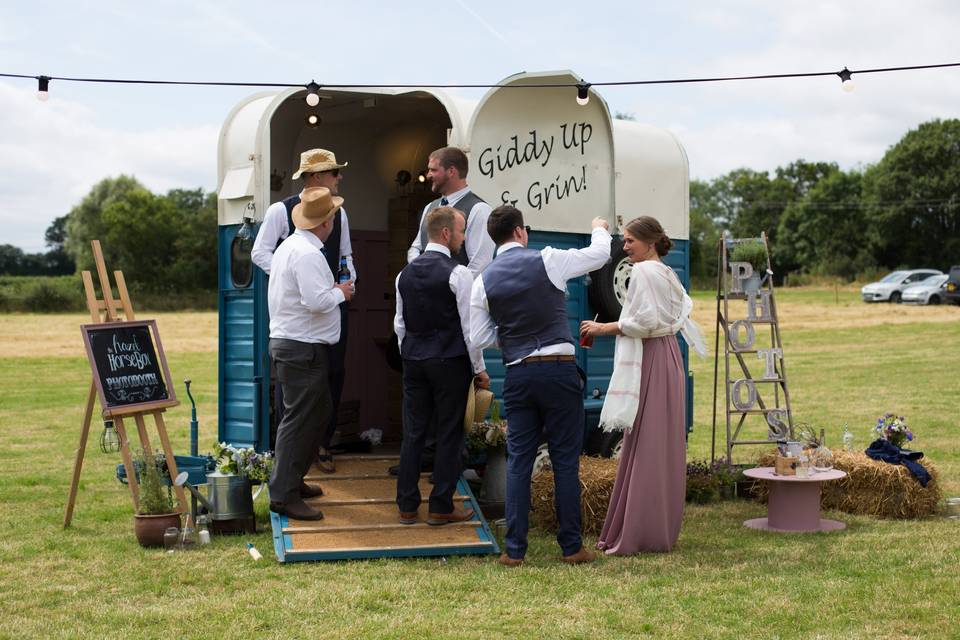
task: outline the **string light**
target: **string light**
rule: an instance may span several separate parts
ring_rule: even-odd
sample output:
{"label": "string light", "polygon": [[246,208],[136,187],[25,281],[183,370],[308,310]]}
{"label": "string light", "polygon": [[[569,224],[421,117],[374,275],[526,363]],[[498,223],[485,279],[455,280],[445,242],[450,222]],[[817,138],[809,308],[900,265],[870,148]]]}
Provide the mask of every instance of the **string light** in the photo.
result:
{"label": "string light", "polygon": [[842,89],[847,92],[851,92],[855,89],[855,85],[852,81],[852,72],[845,67],[837,74],[840,78],[842,82]]}
{"label": "string light", "polygon": [[50,77],[42,75],[37,77],[38,83],[38,92],[37,96],[38,100],[43,102],[47,101],[49,97],[49,91],[48,93]]}
{"label": "string light", "polygon": [[308,93],[306,97],[306,102],[309,106],[314,107],[318,105],[320,101],[318,93],[320,86],[312,80],[306,86]]}
{"label": "string light", "polygon": [[577,96],[576,101],[578,105],[582,106],[586,106],[589,102],[589,90],[590,84],[586,83],[581,80],[581,82],[577,84]]}
{"label": "string light", "polygon": [[309,127],[313,128],[318,127],[321,121],[320,117],[316,114],[310,113],[306,118],[306,123]]}

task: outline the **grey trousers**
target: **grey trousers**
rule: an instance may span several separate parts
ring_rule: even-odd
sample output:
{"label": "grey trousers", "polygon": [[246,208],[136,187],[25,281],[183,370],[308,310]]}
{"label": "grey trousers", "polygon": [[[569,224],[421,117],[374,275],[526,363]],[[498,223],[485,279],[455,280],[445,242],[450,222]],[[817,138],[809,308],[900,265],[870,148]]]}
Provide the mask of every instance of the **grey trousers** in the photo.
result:
{"label": "grey trousers", "polygon": [[283,392],[283,416],[278,426],[275,449],[275,462],[269,484],[271,502],[294,503],[300,502],[299,487],[317,451],[331,412],[331,400],[328,377],[328,353],[329,345],[305,343],[292,340],[271,338],[269,344],[269,352],[276,365],[277,377]]}

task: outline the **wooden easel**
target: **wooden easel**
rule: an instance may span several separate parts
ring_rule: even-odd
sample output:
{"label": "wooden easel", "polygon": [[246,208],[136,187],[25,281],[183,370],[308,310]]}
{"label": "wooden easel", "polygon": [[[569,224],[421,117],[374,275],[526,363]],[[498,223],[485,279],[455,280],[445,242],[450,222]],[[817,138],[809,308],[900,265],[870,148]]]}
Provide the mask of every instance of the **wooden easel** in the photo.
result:
{"label": "wooden easel", "polygon": [[[162,415],[165,409],[180,404],[173,396],[170,400],[124,408],[110,408],[101,400],[103,418],[113,418],[120,441],[120,450],[135,509],[139,508],[139,487],[123,419],[132,416],[136,425],[141,445],[145,451],[153,452],[143,415],[153,415],[171,479],[179,474]],[[120,301],[114,299],[99,240],[92,240],[92,250],[103,299],[97,299],[91,271],[83,271],[82,276],[87,306],[94,324],[128,321],[136,319],[122,272],[117,269],[114,274]],[[96,380],[92,380],[87,400],[64,519],[64,529],[70,526],[76,499],[82,465],[89,434],[94,405],[98,395]],[[180,511],[191,517],[183,487],[174,486]],[[166,374],[168,385],[170,376],[167,370]]]}

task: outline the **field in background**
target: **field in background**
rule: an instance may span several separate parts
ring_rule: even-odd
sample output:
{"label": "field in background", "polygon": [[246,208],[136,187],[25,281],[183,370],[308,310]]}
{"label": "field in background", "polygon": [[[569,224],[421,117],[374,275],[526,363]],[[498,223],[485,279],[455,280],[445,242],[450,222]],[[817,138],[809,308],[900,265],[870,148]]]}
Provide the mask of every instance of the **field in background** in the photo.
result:
{"label": "field in background", "polygon": [[[687,507],[679,545],[672,554],[603,559],[591,567],[569,567],[557,562],[558,550],[549,534],[534,532],[525,568],[508,572],[488,558],[369,561],[282,566],[274,562],[263,500],[257,503],[262,533],[250,537],[218,537],[207,551],[171,555],[139,549],[133,537],[129,492],[113,478],[119,455],[101,455],[92,432],[73,528],[61,530],[63,510],[90,374],[82,350],[79,327],[88,317],[81,313],[49,315],[0,314],[0,582],[0,637],[328,636],[333,637],[607,637],[646,636],[887,638],[949,635],[956,624],[956,570],[960,556],[959,524],[939,518],[904,522],[831,514],[850,525],[843,534],[771,535],[742,528],[741,521],[764,514],[764,506],[744,501]],[[860,303],[855,288],[777,290],[795,419],[826,428],[828,441],[837,446],[845,422],[865,447],[875,418],[887,410],[905,415],[917,435],[916,444],[940,470],[946,495],[960,495],[957,402],[960,392],[960,307],[918,308]],[[199,407],[201,449],[209,449],[216,436],[216,313],[140,314],[157,319],[178,394],[185,397],[180,380],[190,376]],[[695,424],[688,457],[709,458],[713,358],[690,360],[696,381]],[[167,422],[177,451],[188,450],[188,404],[169,411]],[[711,292],[696,292],[697,315],[712,350],[715,307]],[[249,539],[264,553],[265,560],[255,564],[243,549]],[[745,449],[736,459],[751,459],[759,449]]]}

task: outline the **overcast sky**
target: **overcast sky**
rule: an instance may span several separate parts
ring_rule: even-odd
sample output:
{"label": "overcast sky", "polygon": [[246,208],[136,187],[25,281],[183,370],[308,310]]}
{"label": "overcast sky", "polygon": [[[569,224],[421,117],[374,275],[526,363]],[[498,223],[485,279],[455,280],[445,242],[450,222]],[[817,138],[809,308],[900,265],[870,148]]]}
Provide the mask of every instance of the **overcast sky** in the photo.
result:
{"label": "overcast sky", "polygon": [[[947,0],[890,1],[742,0],[731,2],[537,2],[454,0],[444,3],[348,1],[344,2],[205,2],[201,0],[142,3],[102,0],[92,2],[6,1],[0,8],[0,72],[36,75],[247,82],[322,83],[494,83],[517,71],[569,69],[592,82],[815,71],[960,62],[960,3]],[[0,242],[42,252],[44,230],[55,217],[65,214],[103,177],[132,174],[157,193],[174,187],[216,189],[216,141],[220,125],[232,106],[254,89],[51,83],[49,102],[37,101],[35,80],[0,79]],[[858,76],[854,93],[844,93],[835,77],[807,79],[599,89],[611,108],[675,132],[689,153],[691,178],[711,178],[741,166],[768,171],[796,159],[837,161],[844,169],[873,163],[906,132],[927,119],[960,117],[960,68]]]}

